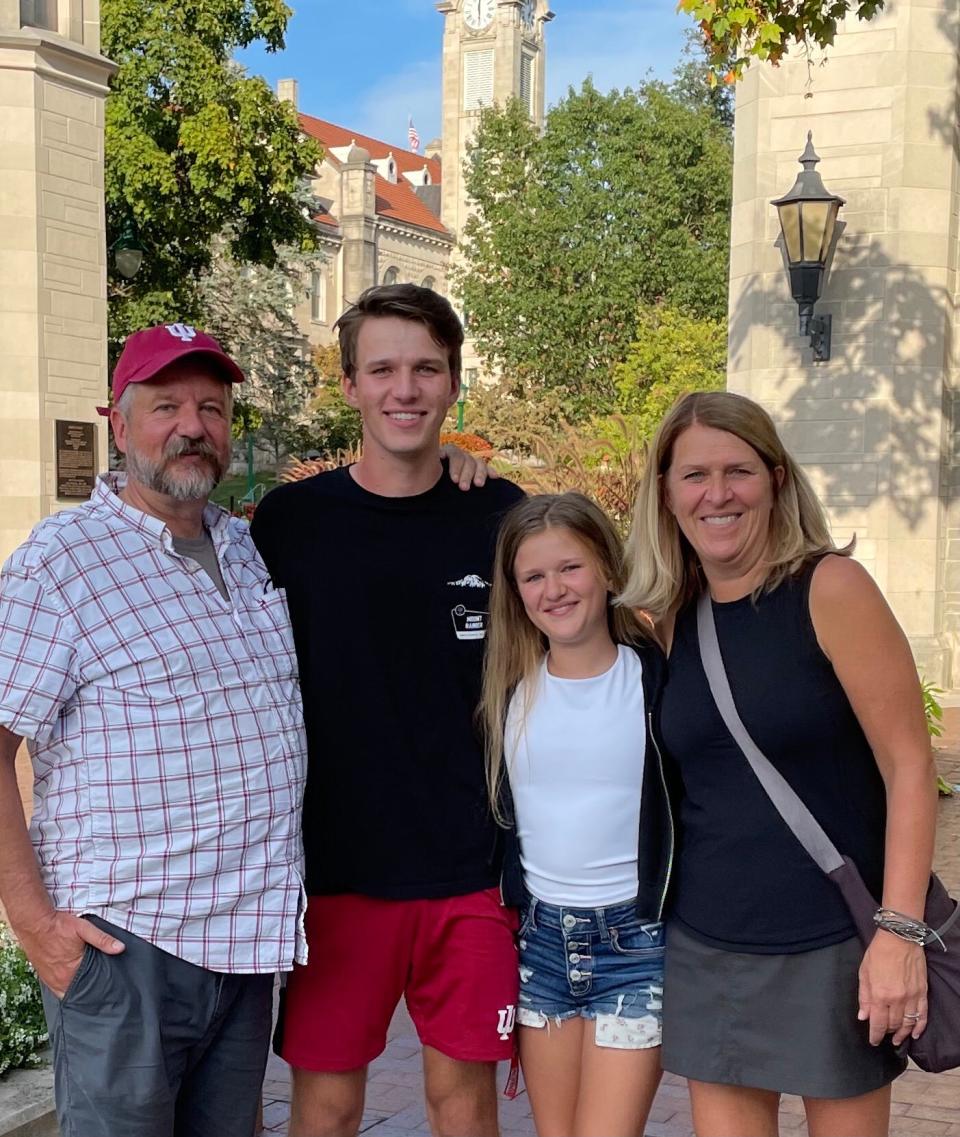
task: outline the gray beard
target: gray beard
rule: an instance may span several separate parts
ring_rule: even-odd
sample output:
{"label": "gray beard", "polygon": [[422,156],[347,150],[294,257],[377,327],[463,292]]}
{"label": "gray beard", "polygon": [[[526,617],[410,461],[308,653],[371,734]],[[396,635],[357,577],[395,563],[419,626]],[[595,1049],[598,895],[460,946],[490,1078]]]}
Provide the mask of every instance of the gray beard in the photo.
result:
{"label": "gray beard", "polygon": [[[158,461],[151,460],[129,448],[125,456],[128,475],[150,490],[180,502],[206,500],[222,478],[225,471],[223,464],[213,450],[204,443],[196,444],[184,439],[165,448],[162,458]],[[172,469],[172,461],[185,453],[201,453],[210,464],[204,468],[176,471]]]}

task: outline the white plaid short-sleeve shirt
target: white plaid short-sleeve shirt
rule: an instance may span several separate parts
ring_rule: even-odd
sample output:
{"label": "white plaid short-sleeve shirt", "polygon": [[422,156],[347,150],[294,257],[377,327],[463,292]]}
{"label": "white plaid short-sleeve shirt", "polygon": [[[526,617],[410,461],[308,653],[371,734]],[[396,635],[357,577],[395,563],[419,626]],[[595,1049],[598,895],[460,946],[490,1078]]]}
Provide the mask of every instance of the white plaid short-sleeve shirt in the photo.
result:
{"label": "white plaid short-sleeve shirt", "polygon": [[227,602],[198,563],[175,553],[170,532],[162,522],[126,505],[117,495],[118,477],[100,478],[90,502],[43,520],[0,572],[0,725],[28,739],[35,778],[32,836],[46,886],[57,909],[99,915],[179,957],[214,971],[254,974],[290,968],[294,957],[303,958],[301,923],[301,799],[306,768],[306,745],[294,647],[284,594],[273,589],[245,524],[212,505],[204,513],[231,600]]}

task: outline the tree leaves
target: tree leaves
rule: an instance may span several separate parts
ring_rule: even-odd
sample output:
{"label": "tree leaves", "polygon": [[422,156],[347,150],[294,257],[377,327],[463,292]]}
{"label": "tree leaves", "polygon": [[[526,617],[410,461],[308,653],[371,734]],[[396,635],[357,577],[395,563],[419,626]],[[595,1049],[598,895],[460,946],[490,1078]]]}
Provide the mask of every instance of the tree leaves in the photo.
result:
{"label": "tree leaves", "polygon": [[734,0],[730,3],[719,0],[679,0],[678,9],[690,14],[698,23],[713,66],[714,83],[719,79],[729,83],[739,79],[751,58],[778,63],[792,46],[827,47],[833,43],[839,23],[852,11],[861,20],[868,20],[883,8],[885,0]]}
{"label": "tree leaves", "polygon": [[301,188],[320,155],[315,143],[301,137],[293,108],[279,102],[262,79],[249,76],[231,60],[231,52],[261,38],[271,50],[280,49],[290,10],[282,0],[102,0],[102,50],[119,65],[106,106],[106,159],[105,186],[108,244],[112,244],[127,221],[133,221],[145,250],[143,267],[131,283],[123,281],[109,264],[110,334],[113,348],[130,331],[149,323],[182,318],[205,325],[207,312],[198,283],[212,265],[214,241],[226,233],[230,255],[238,260],[274,266],[279,247],[310,248],[313,231],[305,214]]}
{"label": "tree leaves", "polygon": [[638,90],[600,94],[589,80],[551,110],[541,137],[518,102],[484,112],[466,164],[466,183],[477,210],[465,226],[463,267],[453,272],[479,351],[501,372],[506,390],[514,395],[547,388],[566,392],[565,417],[575,420],[611,410],[615,400],[613,366],[624,358],[634,335],[637,304],[664,301],[693,314],[722,318],[726,310],[731,161],[730,132],[706,93],[692,98],[691,88],[646,82]]}
{"label": "tree leaves", "polygon": [[725,321],[703,317],[698,318],[669,307],[644,305],[640,308],[635,336],[625,360],[615,370],[618,410],[635,421],[641,438],[649,438],[678,397],[692,390],[722,390],[726,380],[727,338]]}

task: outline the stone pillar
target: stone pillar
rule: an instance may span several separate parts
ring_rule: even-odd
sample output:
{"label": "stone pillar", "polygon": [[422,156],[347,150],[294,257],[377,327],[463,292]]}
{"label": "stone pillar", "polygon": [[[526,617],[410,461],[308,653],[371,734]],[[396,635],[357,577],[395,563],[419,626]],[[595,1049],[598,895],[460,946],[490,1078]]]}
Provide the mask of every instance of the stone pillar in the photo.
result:
{"label": "stone pillar", "polygon": [[5,559],[42,516],[76,503],[76,499],[58,499],[55,477],[55,421],[94,424],[95,467],[107,468],[106,425],[94,409],[107,398],[106,265],[103,172],[104,101],[113,65],[99,54],[99,13],[97,0],[0,0],[0,344],[0,560]]}
{"label": "stone pillar", "polygon": [[373,282],[377,283],[376,212],[375,168],[367,150],[353,143],[342,165],[341,172],[341,190],[340,221],[343,238],[343,297],[346,304],[355,302],[363,290]]}
{"label": "stone pillar", "polygon": [[[778,67],[751,67],[737,94],[730,290],[729,388],[757,398],[774,414],[793,453],[803,462],[828,508],[838,540],[857,536],[857,557],[872,571],[909,636],[925,675],[948,687],[960,685],[960,458],[955,439],[957,361],[956,334],[958,175],[956,108],[958,92],[958,26],[954,0],[899,0],[869,24],[850,19],[838,36],[824,67],[796,59]],[[797,310],[789,292],[771,200],[791,187],[808,130],[812,130],[824,184],[847,201],[819,312],[833,314],[833,358],[817,365],[797,331]]]}

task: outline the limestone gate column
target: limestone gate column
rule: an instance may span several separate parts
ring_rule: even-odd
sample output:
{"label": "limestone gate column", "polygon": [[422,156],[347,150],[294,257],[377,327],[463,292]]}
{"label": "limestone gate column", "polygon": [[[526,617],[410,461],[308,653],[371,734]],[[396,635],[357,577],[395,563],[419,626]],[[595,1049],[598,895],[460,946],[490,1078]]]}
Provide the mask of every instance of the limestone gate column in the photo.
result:
{"label": "limestone gate column", "polygon": [[[106,428],[94,409],[106,398],[106,262],[103,190],[103,143],[104,101],[113,65],[99,54],[99,10],[97,0],[0,0],[0,560],[5,559],[41,517],[81,500],[57,492],[81,494],[86,483],[84,449],[92,441],[92,465],[98,471],[106,468]],[[57,422],[63,459],[57,461]]]}
{"label": "limestone gate column", "polygon": [[[844,540],[857,533],[857,555],[875,576],[908,634],[923,672],[947,686],[960,686],[960,527],[954,415],[956,378],[955,333],[958,196],[957,122],[958,8],[955,0],[898,0],[871,23],[847,22],[822,67],[797,59],[778,67],[752,67],[737,94],[730,302],[729,387],[760,400],[776,417],[794,454],[804,463],[831,514],[836,538]],[[833,359],[816,365],[797,331],[797,316],[777,242],[777,219],[769,201],[791,188],[808,128],[821,161],[818,168],[829,190],[847,199],[830,275],[818,311],[833,313]]]}

